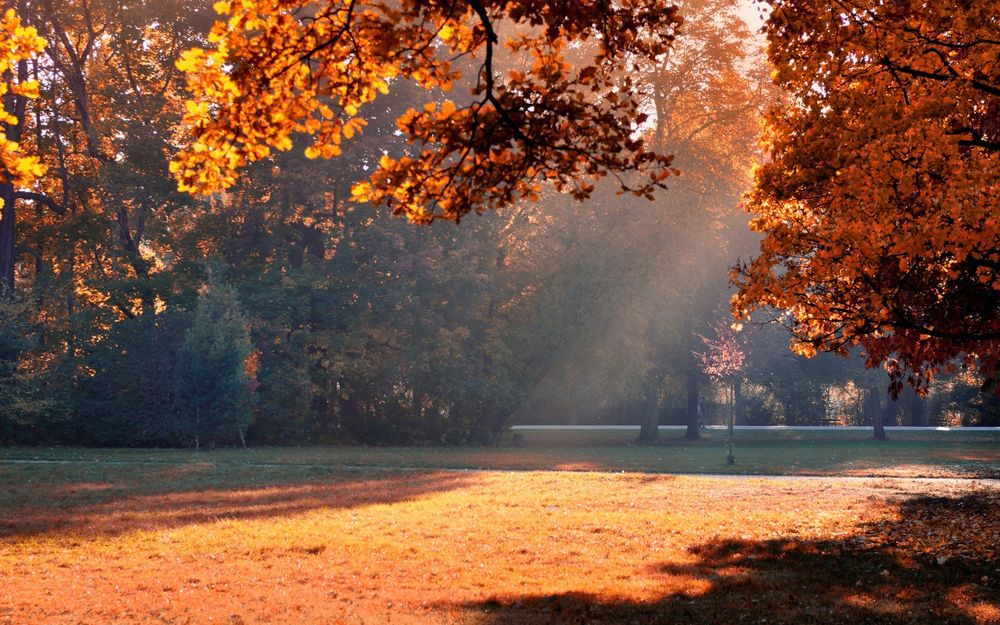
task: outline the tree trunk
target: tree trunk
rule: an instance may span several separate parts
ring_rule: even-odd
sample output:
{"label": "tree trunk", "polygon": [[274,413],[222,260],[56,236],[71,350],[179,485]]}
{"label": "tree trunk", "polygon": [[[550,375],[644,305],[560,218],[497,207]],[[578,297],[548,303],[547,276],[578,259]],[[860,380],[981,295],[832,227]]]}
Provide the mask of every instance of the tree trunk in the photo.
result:
{"label": "tree trunk", "polygon": [[866,424],[870,420],[873,426],[873,437],[877,440],[886,440],[883,416],[880,409],[879,390],[877,386],[873,385],[868,391],[866,401],[863,409]]}
{"label": "tree trunk", "polygon": [[3,205],[0,209],[0,296],[11,301],[14,297],[15,231],[15,208],[14,189],[11,183],[0,184],[0,197],[3,201]]}
{"label": "tree trunk", "polygon": [[734,380],[732,383],[730,390],[731,395],[730,398],[729,414],[727,430],[728,436],[731,438],[734,434],[735,408],[735,399],[738,382]]}
{"label": "tree trunk", "polygon": [[658,408],[657,393],[658,389],[656,385],[648,382],[645,392],[645,401],[643,407],[642,419],[640,427],[640,431],[637,443],[641,445],[646,445],[653,444],[657,441],[658,431]]}
{"label": "tree trunk", "polygon": [[699,430],[702,417],[699,413],[698,390],[699,392],[698,378],[696,373],[692,369],[687,376],[687,427],[684,438],[690,440],[696,440],[701,438]]}
{"label": "tree trunk", "polygon": [[[15,189],[13,183],[5,182],[0,185],[0,197],[3,201],[3,205],[0,209],[0,296],[13,301],[14,295],[14,267],[16,259],[16,240],[15,236],[16,222]],[[5,136],[8,141],[19,142],[23,133],[27,102],[27,97],[15,94],[9,89],[3,96],[3,109],[6,114],[13,117],[16,121],[5,127]],[[27,61],[20,61],[17,65],[17,80],[22,84],[29,78]],[[2,75],[4,80],[9,86],[14,80],[14,72],[9,70]]]}

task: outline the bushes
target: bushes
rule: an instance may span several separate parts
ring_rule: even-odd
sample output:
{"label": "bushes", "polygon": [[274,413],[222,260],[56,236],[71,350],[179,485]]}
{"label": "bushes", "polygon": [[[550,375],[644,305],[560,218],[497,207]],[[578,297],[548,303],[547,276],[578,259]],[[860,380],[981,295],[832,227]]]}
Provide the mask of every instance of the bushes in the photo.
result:
{"label": "bushes", "polygon": [[175,363],[184,334],[191,321],[191,313],[172,312],[127,319],[115,325],[109,335],[89,346],[89,354],[78,364],[73,397],[75,436],[69,441],[65,436],[61,442],[95,445],[134,446],[177,446],[185,443],[180,422],[174,409]]}

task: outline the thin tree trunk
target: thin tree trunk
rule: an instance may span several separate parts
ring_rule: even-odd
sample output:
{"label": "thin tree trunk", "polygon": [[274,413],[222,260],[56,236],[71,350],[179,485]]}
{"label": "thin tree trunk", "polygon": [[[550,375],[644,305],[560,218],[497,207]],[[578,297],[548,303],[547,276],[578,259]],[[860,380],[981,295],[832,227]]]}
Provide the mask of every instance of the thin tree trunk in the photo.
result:
{"label": "thin tree trunk", "polygon": [[736,385],[739,383],[734,380],[731,385],[730,390],[730,398],[729,415],[727,431],[730,438],[734,435],[735,407]]}
{"label": "thin tree trunk", "polygon": [[727,465],[731,465],[735,464],[733,449],[735,410],[736,381],[734,380],[730,389],[730,399],[728,428],[727,445],[727,452],[726,461]]}

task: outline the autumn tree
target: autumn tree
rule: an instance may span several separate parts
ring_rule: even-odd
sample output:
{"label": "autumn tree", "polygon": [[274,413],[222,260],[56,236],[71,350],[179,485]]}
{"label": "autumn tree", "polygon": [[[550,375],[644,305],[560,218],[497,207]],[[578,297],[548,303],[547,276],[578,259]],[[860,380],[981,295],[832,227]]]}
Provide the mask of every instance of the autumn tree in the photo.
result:
{"label": "autumn tree", "polygon": [[37,156],[24,154],[19,144],[25,131],[28,99],[38,98],[38,83],[31,78],[29,64],[45,47],[45,40],[39,36],[35,28],[23,24],[14,8],[8,8],[0,20],[0,96],[3,102],[3,109],[0,113],[0,123],[4,131],[0,141],[0,296],[14,299],[14,265],[17,254],[15,247],[16,203],[18,199],[42,199],[40,195],[30,188],[33,182],[46,171]]}
{"label": "autumn tree", "polygon": [[105,323],[122,316],[130,318],[154,310],[161,285],[155,277],[163,256],[171,253],[159,216],[191,200],[177,193],[167,171],[167,153],[172,150],[170,126],[176,124],[182,108],[177,91],[183,84],[173,64],[182,49],[197,40],[207,8],[195,0],[65,0],[25,0],[32,11],[32,23],[50,43],[37,63],[42,95],[35,106],[36,130],[33,140],[50,173],[44,182],[49,208],[63,213],[53,221],[51,209],[21,224],[22,239],[49,273],[58,276],[65,311],[49,310],[57,319],[101,312]]}
{"label": "autumn tree", "polygon": [[[238,169],[273,152],[292,148],[294,133],[313,137],[305,155],[331,157],[341,153],[341,144],[366,126],[360,110],[403,79],[429,89],[448,91],[458,82],[468,86],[454,98],[407,111],[395,122],[402,133],[424,149],[411,156],[382,158],[369,180],[354,187],[356,198],[385,205],[419,223],[441,218],[456,220],[468,212],[499,208],[537,195],[540,183],[547,181],[583,200],[593,189],[581,178],[614,175],[621,190],[648,196],[669,174],[670,157],[652,152],[635,132],[647,115],[640,110],[627,67],[629,57],[665,58],[681,17],[673,6],[661,1],[551,3],[526,1],[508,3],[404,1],[393,5],[355,0],[216,2],[215,9],[223,16],[208,36],[214,48],[188,50],[177,64],[187,75],[191,94],[185,118],[194,138],[170,165],[182,190],[206,194],[234,185]],[[528,70],[498,71],[499,57],[506,54],[527,60]],[[586,64],[569,64],[566,51],[583,45],[590,53]]]}
{"label": "autumn tree", "polygon": [[733,302],[734,313],[740,317],[762,308],[777,311],[774,319],[790,327],[798,353],[809,355],[821,350],[844,354],[860,343],[871,367],[884,365],[892,377],[894,394],[908,381],[924,392],[935,373],[958,362],[981,369],[987,385],[995,387],[1000,363],[1000,129],[1000,14],[991,0],[956,3],[777,0],[766,27],[776,83],[788,92],[788,104],[768,114],[766,139],[771,159],[760,167],[746,205],[755,214],[750,226],[764,235],[759,256],[734,276],[740,289]]}
{"label": "autumn tree", "polygon": [[742,382],[740,375],[743,369],[746,357],[744,342],[735,329],[723,322],[719,322],[714,326],[713,336],[698,335],[705,347],[696,355],[704,373],[713,379],[722,382],[726,388],[729,406],[727,424],[728,434],[733,436],[736,402],[739,387]]}

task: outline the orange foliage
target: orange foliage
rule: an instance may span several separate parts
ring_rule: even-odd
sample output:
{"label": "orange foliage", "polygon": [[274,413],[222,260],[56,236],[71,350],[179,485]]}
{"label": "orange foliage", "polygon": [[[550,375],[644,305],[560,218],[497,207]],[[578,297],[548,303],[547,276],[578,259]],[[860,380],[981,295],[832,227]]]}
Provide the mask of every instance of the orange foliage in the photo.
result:
{"label": "orange foliage", "polygon": [[[391,4],[353,0],[242,0],[217,2],[214,7],[225,18],[215,24],[208,38],[215,48],[188,50],[176,65],[187,74],[191,95],[184,118],[195,140],[170,163],[181,190],[208,194],[234,185],[239,168],[279,150],[290,150],[294,132],[313,136],[305,156],[329,158],[341,154],[340,145],[366,127],[360,109],[390,89],[394,81],[409,79],[430,90],[449,91],[457,81],[469,81],[471,94],[410,110],[397,120],[398,129],[413,143],[428,147],[403,156],[384,155],[369,180],[353,188],[356,199],[383,204],[419,223],[439,218],[458,220],[466,213],[505,206],[523,198],[534,198],[544,180],[582,199],[593,191],[581,178],[616,175],[622,190],[647,196],[668,177],[670,158],[649,151],[635,134],[643,119],[628,70],[629,58],[664,58],[680,21],[675,8],[662,1],[548,3],[530,0],[506,3],[405,1]],[[498,72],[493,62],[502,42],[509,54],[526,61],[527,68]],[[591,61],[575,68],[566,60],[567,49],[589,46]],[[456,60],[483,55],[478,70],[464,74]]]}
{"label": "orange foliage", "polygon": [[756,169],[756,186],[747,199],[752,228],[764,234],[760,256],[736,276],[740,289],[732,304],[738,317],[768,307],[788,311],[778,318],[794,332],[796,351],[809,356],[819,350],[844,353],[859,342],[866,349],[869,366],[887,365],[897,391],[905,378],[922,392],[936,371],[950,367],[956,356],[983,369],[991,383],[1000,370],[1000,187],[1000,15],[993,0],[954,3],[782,0],[775,2],[767,30],[775,81],[791,95],[787,106],[769,113],[766,143],[773,159]]}

